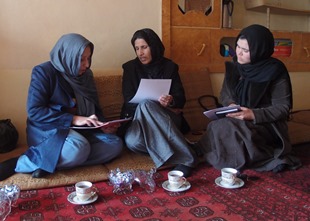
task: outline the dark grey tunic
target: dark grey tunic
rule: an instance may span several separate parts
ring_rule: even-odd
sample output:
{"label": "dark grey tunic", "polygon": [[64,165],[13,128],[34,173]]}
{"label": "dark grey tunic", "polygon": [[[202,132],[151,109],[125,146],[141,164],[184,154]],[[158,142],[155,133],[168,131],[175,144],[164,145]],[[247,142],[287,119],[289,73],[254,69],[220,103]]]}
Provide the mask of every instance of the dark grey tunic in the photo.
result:
{"label": "dark grey tunic", "polygon": [[[206,161],[218,169],[225,167],[231,167],[239,169],[251,168],[260,171],[269,171],[281,164],[285,164],[291,167],[292,169],[300,166],[300,160],[291,155],[292,147],[289,140],[287,122],[290,107],[291,99],[290,81],[286,78],[277,78],[268,85],[264,84],[261,91],[259,101],[255,108],[251,108],[255,116],[255,121],[247,121],[231,118],[223,118],[212,122],[208,125],[207,130],[198,144],[206,152],[205,157]],[[235,92],[232,86],[233,82],[226,80],[233,74],[234,70],[227,70],[223,85],[221,92],[221,101],[224,107],[236,101],[234,96]]]}

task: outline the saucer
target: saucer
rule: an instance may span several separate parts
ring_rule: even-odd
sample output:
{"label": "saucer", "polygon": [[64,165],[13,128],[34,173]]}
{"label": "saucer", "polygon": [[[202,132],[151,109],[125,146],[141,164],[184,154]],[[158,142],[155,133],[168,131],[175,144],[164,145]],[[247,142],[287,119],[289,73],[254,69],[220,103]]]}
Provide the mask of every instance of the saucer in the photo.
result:
{"label": "saucer", "polygon": [[231,189],[238,188],[242,187],[244,185],[244,181],[238,178],[236,178],[236,181],[234,185],[227,185],[222,183],[222,181],[221,177],[219,177],[215,179],[215,183],[219,186],[225,188]]}
{"label": "saucer", "polygon": [[165,190],[173,192],[181,192],[187,190],[191,187],[191,185],[187,180],[180,188],[176,189],[171,189],[169,183],[168,179],[167,181],[163,182],[162,186]]}
{"label": "saucer", "polygon": [[89,204],[94,202],[98,199],[98,195],[96,194],[94,194],[91,198],[86,201],[79,201],[77,197],[76,196],[76,192],[73,192],[69,194],[67,198],[68,201],[73,204],[80,205],[84,205]]}

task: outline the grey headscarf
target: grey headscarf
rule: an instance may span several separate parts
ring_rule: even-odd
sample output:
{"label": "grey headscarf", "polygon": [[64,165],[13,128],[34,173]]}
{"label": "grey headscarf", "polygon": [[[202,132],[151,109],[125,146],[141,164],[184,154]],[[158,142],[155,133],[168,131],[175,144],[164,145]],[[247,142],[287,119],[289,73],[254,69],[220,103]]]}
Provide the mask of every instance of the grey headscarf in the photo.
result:
{"label": "grey headscarf", "polygon": [[[99,105],[97,94],[92,71],[88,68],[83,75],[78,76],[81,63],[81,57],[86,47],[90,47],[91,51],[91,55],[93,54],[94,46],[91,42],[81,35],[79,34],[71,33],[62,36],[57,42],[52,50],[51,49],[50,56],[51,62],[56,69],[60,72],[65,79],[71,86],[73,90],[76,97],[77,103],[77,114],[83,116],[89,116],[95,114],[95,110]],[[90,62],[91,65],[91,59]]]}

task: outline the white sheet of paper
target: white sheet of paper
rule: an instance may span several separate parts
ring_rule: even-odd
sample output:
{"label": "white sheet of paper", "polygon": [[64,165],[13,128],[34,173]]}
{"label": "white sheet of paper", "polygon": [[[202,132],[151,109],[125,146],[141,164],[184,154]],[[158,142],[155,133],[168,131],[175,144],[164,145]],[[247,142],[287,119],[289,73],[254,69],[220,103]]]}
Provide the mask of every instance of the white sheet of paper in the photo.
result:
{"label": "white sheet of paper", "polygon": [[138,103],[145,99],[158,100],[159,97],[164,94],[169,94],[170,89],[171,85],[171,79],[141,79],[138,90],[137,91],[135,95],[129,102],[130,103]]}

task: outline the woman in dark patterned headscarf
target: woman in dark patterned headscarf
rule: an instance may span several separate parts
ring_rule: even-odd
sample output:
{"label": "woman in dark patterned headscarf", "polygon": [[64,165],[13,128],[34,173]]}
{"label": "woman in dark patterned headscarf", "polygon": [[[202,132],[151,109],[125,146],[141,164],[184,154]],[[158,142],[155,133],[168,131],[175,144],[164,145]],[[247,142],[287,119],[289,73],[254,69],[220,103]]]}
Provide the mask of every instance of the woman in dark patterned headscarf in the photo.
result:
{"label": "woman in dark patterned headscarf", "polygon": [[284,64],[278,59],[271,57],[274,50],[274,39],[272,34],[266,27],[259,25],[252,25],[243,29],[237,37],[236,44],[236,53],[235,62],[227,62],[225,76],[221,92],[221,102],[225,106],[241,105],[241,112],[226,114],[227,117],[211,122],[208,126],[207,131],[197,145],[205,151],[206,161],[218,169],[225,167],[231,167],[239,169],[251,168],[260,171],[271,171],[278,172],[282,170],[286,167],[292,169],[296,168],[300,166],[300,161],[291,154],[292,147],[289,140],[287,123],[292,105],[292,93],[290,77]]}
{"label": "woman in dark patterned headscarf", "polygon": [[[150,155],[157,168],[165,164],[176,165],[175,169],[183,171],[185,176],[189,176],[193,167],[197,164],[195,155],[184,138],[182,132],[187,132],[189,128],[182,114],[182,109],[186,101],[183,86],[178,71],[178,65],[163,56],[165,48],[157,34],[152,30],[147,28],[136,31],[133,36],[131,42],[137,56],[136,58],[123,64],[123,83],[122,87],[124,100],[121,117],[134,117],[131,123],[122,125],[120,132],[124,139],[128,148],[136,152],[146,153]],[[145,100],[138,104],[129,103],[136,93],[141,79],[172,79],[170,91],[168,95],[163,95],[156,100]]]}
{"label": "woman in dark patterned headscarf", "polygon": [[82,165],[100,164],[109,161],[118,156],[121,152],[123,144],[122,140],[114,134],[118,128],[104,127],[100,129],[78,130],[69,129],[70,127],[86,125],[91,126],[100,126],[104,120],[98,99],[92,71],[90,70],[91,62],[94,46],[89,40],[78,34],[68,34],[62,36],[55,45],[50,54],[50,60],[33,68],[28,96],[27,107],[28,116],[27,121],[27,141],[30,148],[20,157],[11,159],[0,164],[0,181],[17,172],[26,173],[32,173],[33,178],[39,178],[53,172],[57,169],[71,168]]}

